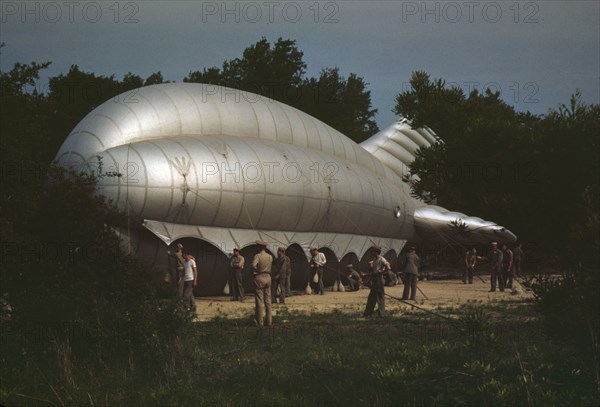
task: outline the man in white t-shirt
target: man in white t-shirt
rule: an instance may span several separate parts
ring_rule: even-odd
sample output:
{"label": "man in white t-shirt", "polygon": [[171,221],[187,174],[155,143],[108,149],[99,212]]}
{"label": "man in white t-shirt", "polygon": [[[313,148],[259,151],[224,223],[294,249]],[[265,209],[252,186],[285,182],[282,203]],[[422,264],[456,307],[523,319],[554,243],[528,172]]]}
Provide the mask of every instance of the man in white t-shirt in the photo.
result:
{"label": "man in white t-shirt", "polygon": [[324,295],[323,274],[324,267],[326,263],[326,259],[325,255],[321,252],[320,253],[316,247],[311,247],[310,252],[312,256],[310,262],[310,267],[312,271],[311,278],[314,278],[315,273],[318,279],[317,286],[313,294],[319,294]]}
{"label": "man in white t-shirt", "polygon": [[197,285],[197,268],[195,260],[193,256],[189,254],[184,255],[185,260],[184,269],[184,278],[183,276],[184,284],[183,290],[184,306],[189,310],[195,313],[196,309],[195,302],[193,294],[193,290]]}

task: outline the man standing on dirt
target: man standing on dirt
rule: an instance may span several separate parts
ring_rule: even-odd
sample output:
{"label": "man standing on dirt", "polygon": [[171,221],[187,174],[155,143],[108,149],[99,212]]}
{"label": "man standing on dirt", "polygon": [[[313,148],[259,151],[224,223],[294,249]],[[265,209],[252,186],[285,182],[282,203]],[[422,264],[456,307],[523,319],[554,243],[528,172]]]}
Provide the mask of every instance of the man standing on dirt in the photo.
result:
{"label": "man standing on dirt", "polygon": [[184,279],[184,287],[183,291],[184,305],[187,309],[195,314],[196,310],[195,300],[194,298],[193,291],[197,284],[198,279],[197,272],[197,268],[195,260],[193,256],[189,254],[184,255],[185,260],[183,281]]}
{"label": "man standing on dirt", "polygon": [[403,300],[416,300],[417,279],[419,274],[420,259],[416,252],[416,248],[413,246],[411,246],[406,256],[406,261],[404,271],[404,281]]}
{"label": "man standing on dirt", "polygon": [[503,245],[503,277],[504,283],[506,288],[512,289],[513,283],[513,252],[505,245]]}
{"label": "man standing on dirt", "polygon": [[465,264],[466,268],[463,277],[463,283],[466,284],[466,283],[473,284],[474,270],[478,256],[477,256],[475,247],[465,252]]}
{"label": "man standing on dirt", "polygon": [[318,281],[316,291],[315,289],[315,294],[320,293],[318,294],[324,295],[323,272],[324,267],[326,263],[326,258],[324,254],[318,251],[317,247],[312,247],[310,250],[312,257],[310,263],[311,270],[313,271],[312,278],[314,278],[314,274],[317,274]]}
{"label": "man standing on dirt", "polygon": [[488,260],[490,261],[491,269],[491,287],[490,292],[496,292],[497,282],[499,283],[499,288],[502,293],[505,290],[503,277],[502,276],[503,254],[497,247],[497,242],[491,242],[491,250],[488,255]]}
{"label": "man standing on dirt", "polygon": [[183,296],[183,291],[184,281],[183,283],[185,260],[183,250],[183,244],[179,243],[176,245],[177,249],[174,253],[167,249],[167,254],[169,257],[169,264],[171,258],[175,258],[175,272],[171,275],[171,279],[173,286],[173,294],[179,297]]}
{"label": "man standing on dirt", "polygon": [[375,245],[373,248],[375,255],[373,262],[373,267],[370,272],[369,276],[370,286],[370,290],[363,316],[365,317],[369,317],[373,314],[375,305],[377,303],[379,317],[383,317],[386,315],[385,308],[384,276],[385,271],[391,268],[386,259],[381,254],[381,248]]}
{"label": "man standing on dirt", "polygon": [[234,248],[232,257],[230,261],[230,279],[231,301],[239,300],[241,302],[245,301],[244,300],[243,274],[243,269],[245,264],[245,260],[243,256],[241,256],[239,248]]}
{"label": "man standing on dirt", "polygon": [[285,288],[286,292],[285,293],[286,297],[290,297],[292,295],[291,288],[291,277],[292,271],[291,260],[288,255],[284,253],[289,260],[289,269],[287,270],[285,282]]}
{"label": "man standing on dirt", "polygon": [[286,283],[287,277],[291,272],[290,260],[288,256],[286,256],[284,247],[279,247],[277,253],[277,257],[274,262],[272,281],[272,301],[274,304],[279,296],[279,304],[285,304],[286,290]]}
{"label": "man standing on dirt", "polygon": [[522,249],[522,245],[520,242],[513,250],[513,270],[516,275],[519,276],[521,275],[521,266],[524,259],[524,253]]}
{"label": "man standing on dirt", "polygon": [[271,271],[273,259],[271,255],[266,252],[266,243],[261,240],[257,240],[256,242],[259,251],[255,256],[253,260],[252,265],[254,276],[255,300],[255,319],[256,323],[259,327],[263,327],[263,310],[266,310],[266,323],[268,326],[272,325],[271,296]]}

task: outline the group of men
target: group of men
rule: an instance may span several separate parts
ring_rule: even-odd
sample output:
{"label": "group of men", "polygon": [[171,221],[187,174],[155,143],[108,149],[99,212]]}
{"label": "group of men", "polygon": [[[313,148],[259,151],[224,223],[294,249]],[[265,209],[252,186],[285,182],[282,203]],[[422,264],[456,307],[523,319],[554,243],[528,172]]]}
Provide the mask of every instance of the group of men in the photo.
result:
{"label": "group of men", "polygon": [[[369,317],[373,315],[375,308],[376,303],[377,307],[378,316],[382,317],[386,315],[385,306],[385,298],[386,274],[391,272],[391,267],[389,262],[382,256],[380,247],[374,245],[373,249],[375,257],[370,268],[370,272],[367,276],[367,284],[370,289],[365,309],[363,313],[363,317]],[[404,287],[402,301],[416,300],[417,280],[419,273],[420,259],[416,252],[416,248],[412,245],[406,254],[404,263]]]}
{"label": "group of men", "polygon": [[[261,240],[257,240],[258,253],[254,257],[252,263],[253,280],[255,292],[255,322],[257,326],[272,325],[272,303],[284,304],[287,297],[291,296],[291,262],[283,247],[279,247],[275,260],[266,250],[266,243]],[[491,285],[490,292],[496,291],[497,286],[501,292],[507,288],[512,289],[515,272],[520,273],[524,254],[520,243],[512,250],[505,245],[499,250],[497,241],[492,243],[487,257],[478,256],[475,248],[468,250],[465,254],[465,270],[462,282],[472,284],[477,260],[486,260],[490,262],[491,270]],[[385,285],[394,285],[395,278],[390,278],[390,274],[394,276],[389,262],[382,256],[380,247],[373,246],[374,258],[369,263],[369,271],[362,275],[354,269],[352,263],[346,266],[349,291],[358,291],[363,284],[370,288],[363,316],[368,317],[374,314],[376,304],[378,316],[385,316]],[[175,261],[175,267],[170,267],[170,280],[173,284],[174,294],[184,298],[184,306],[190,311],[195,312],[196,308],[193,292],[198,283],[198,273],[195,258],[183,250],[183,245],[179,243],[175,252],[167,251],[168,258]],[[415,247],[411,245],[404,259],[404,268],[403,272],[404,288],[402,300],[415,300],[420,263]],[[243,271],[246,261],[236,247],[230,260],[229,286],[232,301],[244,301]],[[315,285],[314,294],[324,295],[323,272],[327,257],[315,247],[311,247],[310,272],[311,281]]]}
{"label": "group of men", "polygon": [[524,258],[524,254],[521,243],[512,250],[504,244],[500,250],[497,242],[492,242],[490,250],[487,258],[478,256],[475,248],[468,250],[465,254],[465,271],[463,275],[463,283],[468,284],[472,284],[477,260],[488,260],[491,267],[491,285],[490,292],[495,292],[497,287],[502,292],[507,288],[512,290],[513,286],[514,275],[521,273],[521,268]]}
{"label": "group of men", "polygon": [[[253,282],[255,291],[255,322],[257,326],[272,325],[272,303],[284,304],[286,297],[291,296],[291,262],[283,247],[279,247],[275,260],[266,250],[266,242],[257,239],[258,252],[254,257],[252,263]],[[357,291],[363,283],[371,289],[363,315],[367,317],[373,314],[377,303],[378,316],[385,316],[385,297],[386,276],[392,273],[390,264],[381,254],[381,248],[373,246],[375,257],[370,263],[370,271],[363,277],[360,273],[353,269],[352,264],[347,265],[349,287],[349,291]],[[193,256],[184,252],[183,245],[179,243],[175,252],[166,251],[170,261],[175,260],[175,267],[170,267],[170,281],[173,282],[174,294],[184,298],[184,306],[192,312],[196,310],[193,292],[198,283],[197,265]],[[236,247],[230,260],[229,284],[232,301],[245,301],[243,278],[245,259]],[[416,284],[420,260],[415,252],[415,248],[411,247],[406,257],[405,276],[404,300],[415,299]],[[315,294],[324,295],[323,273],[326,262],[326,256],[315,247],[310,248],[311,257],[310,261],[311,279],[315,286]]]}
{"label": "group of men", "polygon": [[[286,255],[284,247],[279,247],[277,251],[277,257],[274,261],[272,256],[266,252],[266,243],[257,239],[258,253],[254,256],[252,267],[254,279],[255,297],[255,322],[257,326],[272,325],[272,303],[277,303],[284,304],[286,297],[291,295],[291,259]],[[326,263],[326,259],[323,253],[319,252],[315,246],[310,248],[311,256],[310,267],[314,276],[315,290],[316,294],[324,295],[323,274],[323,268]]]}
{"label": "group of men", "polygon": [[[290,260],[285,254],[285,249],[281,247],[277,250],[279,263],[272,274],[270,269],[273,259],[266,251],[266,244],[261,241],[256,241],[259,251],[254,258],[252,265],[254,271],[255,291],[255,322],[259,326],[264,325],[263,312],[265,312],[266,324],[271,326],[272,322],[271,302],[275,300],[270,297],[274,287],[279,287],[280,302],[284,302],[286,289],[284,279],[290,275]],[[364,280],[358,272],[354,270],[352,264],[347,264],[350,291],[357,291],[364,282],[370,289],[363,316],[368,317],[374,314],[376,304],[378,316],[385,316],[385,275],[391,271],[390,263],[382,256],[380,247],[374,245],[373,250],[375,257],[370,263],[371,267]],[[405,274],[405,286],[402,300],[415,300],[417,279],[420,260],[413,247],[411,247],[406,257]],[[311,259],[309,264],[311,271],[311,280],[316,285],[315,294],[324,295],[323,272],[327,257],[315,247],[310,247]],[[271,274],[275,283],[271,285]]]}
{"label": "group of men", "polygon": [[[271,293],[272,302],[285,303],[285,298],[291,296],[291,261],[285,252],[285,248],[279,247],[277,251],[277,257],[272,261],[271,278],[271,284],[272,288]],[[231,301],[238,301],[243,302],[245,298],[244,294],[243,271],[245,263],[245,259],[241,254],[240,249],[234,248],[232,256],[230,260],[230,267],[228,284],[230,289]]]}
{"label": "group of men", "polygon": [[277,251],[277,258],[274,260],[272,256],[266,252],[266,243],[261,240],[257,240],[258,252],[253,258],[252,267],[254,281],[255,295],[255,322],[257,326],[272,325],[272,314],[271,305],[279,300],[279,304],[284,304],[286,297],[291,295],[291,259],[286,255],[284,247],[279,247]]}

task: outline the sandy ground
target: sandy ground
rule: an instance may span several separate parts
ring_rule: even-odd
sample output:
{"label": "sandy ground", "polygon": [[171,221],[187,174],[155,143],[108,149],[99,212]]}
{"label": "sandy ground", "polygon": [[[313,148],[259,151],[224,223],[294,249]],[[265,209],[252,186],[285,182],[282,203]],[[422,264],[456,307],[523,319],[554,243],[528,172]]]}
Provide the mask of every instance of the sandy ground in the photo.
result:
{"label": "sandy ground", "polygon": [[[407,301],[423,308],[431,310],[441,307],[458,307],[468,302],[483,303],[506,302],[514,302],[532,298],[532,294],[524,289],[519,283],[515,282],[515,288],[512,292],[508,289],[504,292],[489,292],[490,287],[489,276],[483,276],[484,282],[476,278],[473,284],[464,284],[459,280],[439,280],[419,281],[416,301]],[[334,310],[358,316],[362,315],[369,292],[369,288],[362,288],[356,292],[336,292],[326,289],[325,295],[308,295],[295,291],[293,296],[286,298],[286,304],[273,304],[274,321],[276,321],[278,312],[285,308],[292,312],[321,313],[330,312]],[[217,316],[228,318],[251,317],[254,311],[254,294],[249,294],[243,303],[230,301],[229,296],[211,297],[196,297],[197,316],[199,321],[208,320]],[[386,295],[386,310],[411,310],[415,308]],[[392,287],[385,287],[385,293],[398,298],[402,298],[403,284]]]}

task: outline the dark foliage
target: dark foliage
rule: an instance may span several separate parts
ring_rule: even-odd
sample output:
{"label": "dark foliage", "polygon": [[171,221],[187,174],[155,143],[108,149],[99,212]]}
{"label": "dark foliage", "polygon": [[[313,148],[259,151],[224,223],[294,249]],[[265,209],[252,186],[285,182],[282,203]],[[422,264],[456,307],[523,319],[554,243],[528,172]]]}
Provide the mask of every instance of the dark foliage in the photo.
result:
{"label": "dark foliage", "polygon": [[338,68],[327,68],[322,70],[318,78],[313,77],[309,78],[305,77],[306,65],[303,60],[303,52],[296,47],[295,41],[280,38],[272,45],[264,38],[244,50],[243,57],[225,61],[220,69],[216,67],[190,72],[183,82],[216,84],[254,93],[288,104],[316,117],[357,142],[361,142],[378,131],[374,116],[377,111],[371,107],[370,91],[365,90],[368,84],[358,75],[351,73],[347,79],[341,76]]}
{"label": "dark foliage", "polygon": [[[459,208],[465,213],[496,221],[515,232],[534,256],[528,257],[531,267],[542,261],[547,264],[559,253],[560,266],[571,265],[582,260],[589,267],[598,267],[598,210],[597,199],[599,180],[600,105],[584,105],[578,92],[574,94],[568,106],[562,105],[541,117],[516,112],[502,101],[497,93],[480,94],[476,90],[467,96],[459,89],[446,86],[442,79],[432,80],[425,72],[415,72],[410,80],[411,88],[397,95],[396,113],[410,119],[415,127],[427,125],[435,131],[442,142],[427,149],[421,149],[410,168],[411,174],[407,179],[415,196],[451,209]],[[587,225],[588,237],[582,234],[582,225]],[[572,257],[575,252],[582,257]]]}
{"label": "dark foliage", "polygon": [[[46,96],[29,91],[26,87],[34,85],[40,70],[49,64],[26,65],[17,64],[14,69],[0,76],[2,87],[1,131],[2,147],[1,154],[3,182],[0,197],[1,251],[1,279],[0,319],[2,326],[1,378],[3,403],[6,391],[26,385],[26,393],[50,385],[48,377],[57,378],[60,388],[54,390],[66,396],[76,388],[74,367],[93,366],[97,369],[115,369],[126,362],[151,367],[158,360],[165,360],[171,356],[163,347],[188,328],[191,320],[177,301],[163,300],[160,296],[161,281],[152,268],[131,257],[109,225],[123,223],[123,217],[111,204],[95,194],[96,179],[102,174],[77,174],[52,167],[48,163],[66,134],[57,135],[56,130],[76,120],[103,97],[113,92],[111,77],[97,80],[104,90],[98,100],[79,99],[73,103],[62,93]],[[53,90],[73,88],[97,79],[94,75],[81,73],[75,66],[68,76],[52,80]],[[136,82],[135,77],[129,74],[128,82]],[[148,375],[157,373],[149,368]]]}
{"label": "dark foliage", "polygon": [[524,267],[528,271],[549,269],[564,270],[559,276],[538,274],[526,283],[536,295],[550,335],[573,349],[579,349],[575,357],[581,365],[586,357],[594,360],[596,389],[600,394],[599,351],[598,341],[600,300],[599,256],[600,250],[599,169],[600,105],[583,105],[579,91],[573,95],[568,106],[562,105],[541,117],[516,112],[499,99],[499,94],[473,92],[466,97],[459,89],[446,87],[443,80],[431,80],[425,72],[415,72],[411,79],[411,88],[397,96],[396,112],[411,120],[414,126],[430,125],[443,142],[418,152],[415,162],[410,166],[411,176],[406,179],[411,185],[413,195],[449,208],[463,208],[467,213],[495,220],[513,230],[525,244],[526,260]]}

